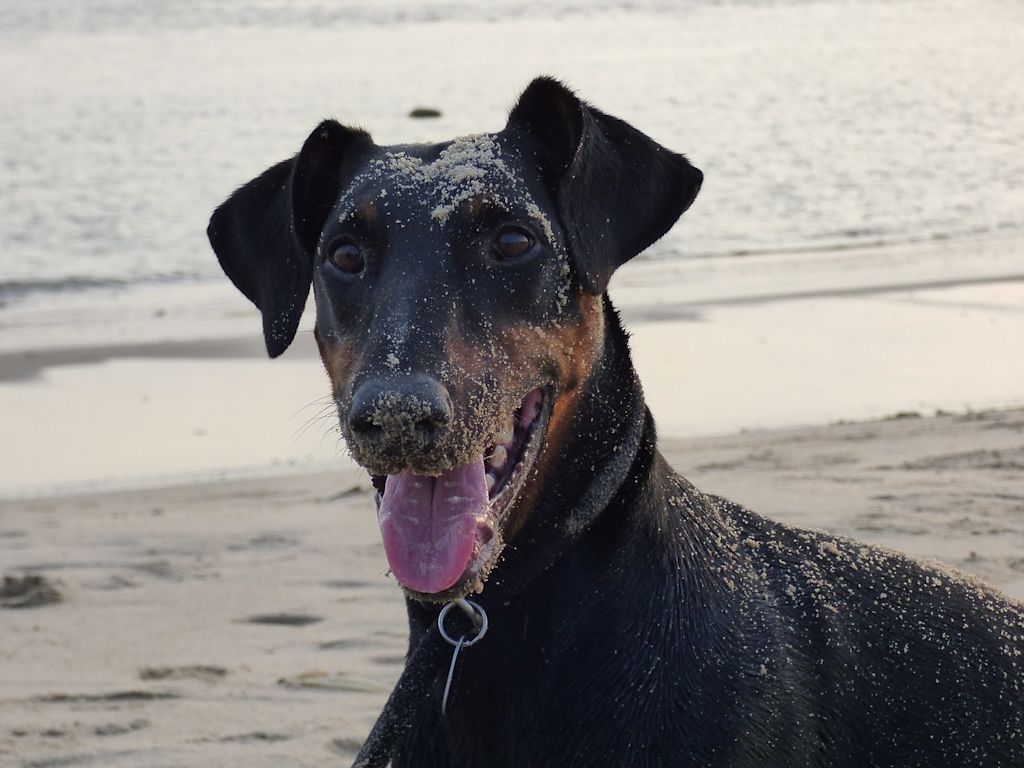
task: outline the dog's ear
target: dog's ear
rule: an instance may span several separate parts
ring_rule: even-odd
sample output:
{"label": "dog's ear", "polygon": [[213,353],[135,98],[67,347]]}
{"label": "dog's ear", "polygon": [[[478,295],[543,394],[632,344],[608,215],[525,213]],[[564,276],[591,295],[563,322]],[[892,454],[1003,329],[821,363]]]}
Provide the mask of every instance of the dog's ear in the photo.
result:
{"label": "dog's ear", "polygon": [[294,338],[311,284],[314,252],[327,217],[336,203],[342,183],[342,164],[346,153],[357,142],[370,142],[368,135],[328,120],[321,123],[308,137],[298,155],[275,165],[239,189],[213,212],[207,231],[210,242],[224,271],[239,290],[261,310],[265,343],[269,355],[274,358],[284,352]]}
{"label": "dog's ear", "polygon": [[509,127],[525,129],[536,141],[545,178],[556,203],[572,258],[583,287],[592,294],[603,294],[614,270],[663,236],[695,199],[704,176],[681,155],[671,152],[622,120],[607,115],[578,99],[570,90],[556,80],[544,77],[535,79],[524,92],[509,116]]}

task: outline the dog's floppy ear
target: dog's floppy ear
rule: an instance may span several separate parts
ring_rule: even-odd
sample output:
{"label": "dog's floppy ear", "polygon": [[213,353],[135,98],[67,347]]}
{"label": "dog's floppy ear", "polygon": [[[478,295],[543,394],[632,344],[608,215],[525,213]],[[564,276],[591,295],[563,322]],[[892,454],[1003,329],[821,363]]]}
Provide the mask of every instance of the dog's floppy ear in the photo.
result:
{"label": "dog's floppy ear", "polygon": [[536,139],[544,172],[566,234],[570,253],[584,289],[593,294],[603,293],[615,269],[663,236],[695,199],[704,176],[681,155],[671,152],[625,122],[605,114],[582,101],[558,81],[543,77],[535,79],[526,89],[509,116],[509,126],[523,128]]}
{"label": "dog's floppy ear", "polygon": [[281,355],[294,338],[311,284],[314,252],[323,226],[340,193],[342,163],[346,152],[355,142],[370,142],[366,134],[327,119],[310,134],[298,155],[275,165],[239,189],[213,212],[207,231],[210,242],[224,271],[239,290],[261,310],[266,348],[271,358]]}

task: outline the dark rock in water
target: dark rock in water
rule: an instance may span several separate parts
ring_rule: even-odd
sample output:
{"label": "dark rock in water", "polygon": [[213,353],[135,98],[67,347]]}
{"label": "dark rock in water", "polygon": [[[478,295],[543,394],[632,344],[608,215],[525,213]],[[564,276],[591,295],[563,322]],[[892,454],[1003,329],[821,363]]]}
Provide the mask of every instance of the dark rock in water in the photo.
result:
{"label": "dark rock in water", "polygon": [[54,584],[41,575],[30,574],[21,577],[5,575],[0,590],[0,608],[24,608],[41,606],[61,602],[63,597]]}
{"label": "dark rock in water", "polygon": [[409,114],[410,118],[418,119],[433,118],[437,118],[442,116],[441,111],[435,108],[427,107],[418,107],[411,110]]}

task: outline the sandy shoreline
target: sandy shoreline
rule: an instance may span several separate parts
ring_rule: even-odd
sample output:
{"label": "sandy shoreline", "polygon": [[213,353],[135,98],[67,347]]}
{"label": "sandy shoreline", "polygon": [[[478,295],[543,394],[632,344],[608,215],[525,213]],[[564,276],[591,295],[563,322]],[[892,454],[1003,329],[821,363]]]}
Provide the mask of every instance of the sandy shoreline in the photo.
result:
{"label": "sandy shoreline", "polygon": [[[7,574],[39,574],[58,585],[64,602],[27,609],[1,609],[0,763],[20,766],[218,765],[227,767],[345,765],[370,726],[400,669],[406,633],[400,593],[386,571],[368,484],[359,473],[344,466],[328,472],[45,499],[0,501],[0,559]],[[1024,409],[928,418],[908,418],[665,442],[661,447],[675,467],[702,488],[743,502],[757,511],[795,524],[823,528],[945,562],[981,576],[1017,598],[1024,598]]]}
{"label": "sandy shoreline", "polygon": [[[1024,240],[1008,237],[673,261],[636,261],[619,270],[609,291],[631,334],[634,359],[663,436],[691,437],[885,416],[900,412],[972,411],[1023,405],[1024,358],[1017,353],[1024,328]],[[0,497],[109,487],[158,484],[220,472],[258,474],[290,467],[309,471],[334,466],[341,451],[312,334],[309,306],[295,342],[280,360],[266,361],[256,311],[225,279],[213,283],[141,288],[123,293],[70,295],[59,309],[32,300],[0,310],[0,408],[8,438],[0,443]]]}

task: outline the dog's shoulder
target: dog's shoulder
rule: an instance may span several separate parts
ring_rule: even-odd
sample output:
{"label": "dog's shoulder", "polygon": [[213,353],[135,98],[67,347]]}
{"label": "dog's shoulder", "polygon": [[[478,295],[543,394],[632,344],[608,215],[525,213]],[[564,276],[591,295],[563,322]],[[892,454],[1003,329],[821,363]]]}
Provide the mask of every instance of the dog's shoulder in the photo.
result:
{"label": "dog's shoulder", "polygon": [[776,683],[769,687],[776,692],[797,683],[807,701],[790,710],[813,719],[813,712],[839,712],[849,728],[835,731],[833,748],[853,750],[857,740],[874,740],[880,762],[900,753],[901,744],[932,742],[940,752],[958,760],[983,755],[988,759],[1024,759],[1020,746],[1024,728],[1024,606],[977,579],[937,563],[923,562],[894,551],[821,531],[794,527],[771,521],[722,498],[704,497],[723,529],[733,557],[728,580],[736,595],[725,610],[748,647],[758,649],[757,672]]}
{"label": "dog's shoulder", "polygon": [[738,540],[736,547],[748,565],[746,573],[785,608],[812,612],[819,618],[840,617],[844,624],[851,624],[866,635],[876,632],[889,636],[905,635],[936,646],[975,641],[987,635],[1004,647],[1009,660],[1024,655],[1024,605],[970,575],[937,562],[918,560],[897,551],[819,530],[795,527],[767,519],[727,500],[711,496],[710,501],[721,513]]}

